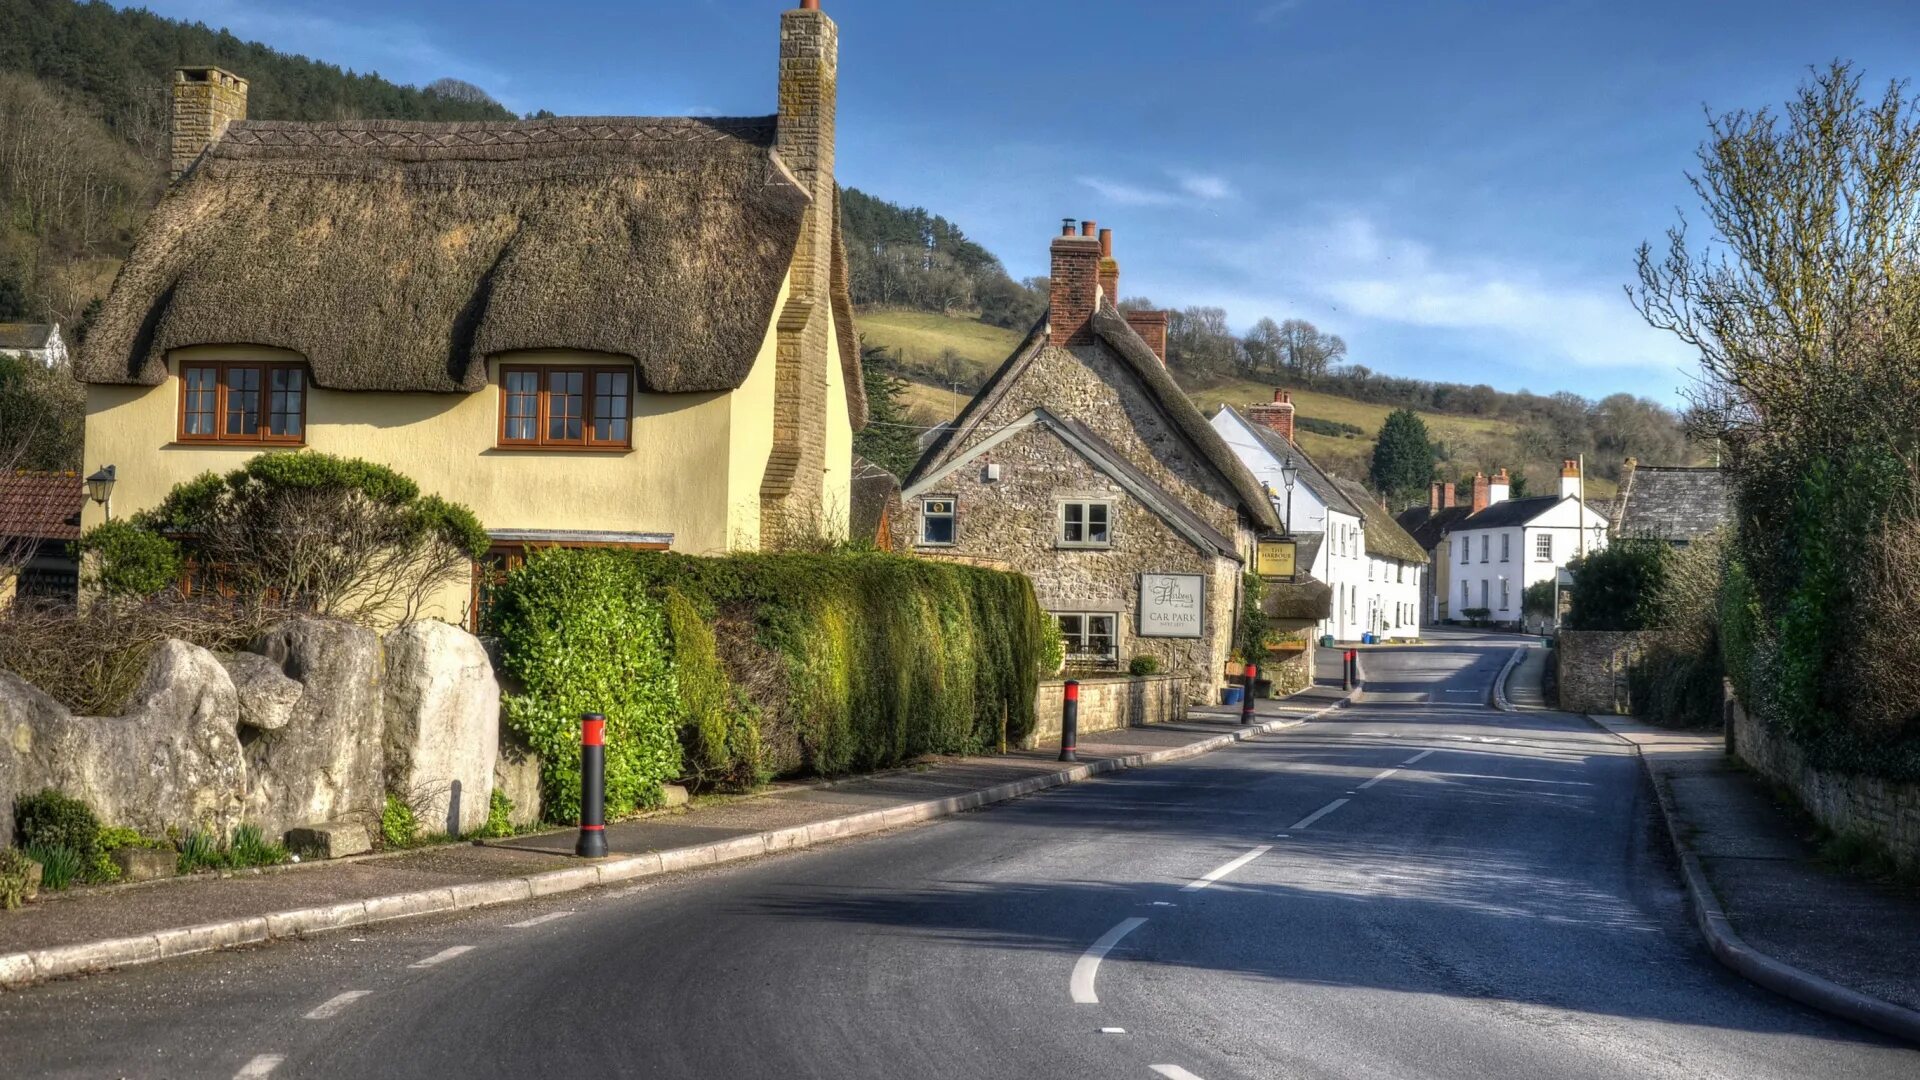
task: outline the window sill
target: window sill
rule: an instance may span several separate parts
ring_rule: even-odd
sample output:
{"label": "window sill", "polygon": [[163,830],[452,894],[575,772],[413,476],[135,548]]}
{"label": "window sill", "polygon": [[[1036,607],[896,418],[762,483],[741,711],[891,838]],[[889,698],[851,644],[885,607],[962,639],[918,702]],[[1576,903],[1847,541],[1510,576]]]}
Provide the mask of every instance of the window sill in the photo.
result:
{"label": "window sill", "polygon": [[308,444],[304,441],[228,439],[224,440],[204,439],[177,439],[168,444],[168,448],[243,449],[255,450],[262,449],[287,449],[292,450],[305,449]]}
{"label": "window sill", "polygon": [[958,546],[956,542],[940,542],[918,541],[914,546],[918,549],[951,549]]}
{"label": "window sill", "polygon": [[632,446],[605,446],[513,444],[497,444],[490,450],[513,453],[588,454],[618,455],[633,453]]}
{"label": "window sill", "polygon": [[1071,551],[1111,551],[1113,547],[1112,543],[1096,544],[1073,543],[1061,541],[1055,541],[1054,550]]}

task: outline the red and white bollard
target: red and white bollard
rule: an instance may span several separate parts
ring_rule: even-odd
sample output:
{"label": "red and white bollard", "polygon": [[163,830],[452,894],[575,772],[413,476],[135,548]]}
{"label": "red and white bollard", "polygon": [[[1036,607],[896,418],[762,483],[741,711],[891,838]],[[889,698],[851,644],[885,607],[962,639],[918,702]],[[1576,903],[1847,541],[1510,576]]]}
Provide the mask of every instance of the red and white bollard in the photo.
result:
{"label": "red and white bollard", "polygon": [[605,858],[608,852],[605,836],[604,807],[605,755],[604,743],[606,720],[602,713],[582,716],[580,833],[576,845],[576,855],[585,858]]}

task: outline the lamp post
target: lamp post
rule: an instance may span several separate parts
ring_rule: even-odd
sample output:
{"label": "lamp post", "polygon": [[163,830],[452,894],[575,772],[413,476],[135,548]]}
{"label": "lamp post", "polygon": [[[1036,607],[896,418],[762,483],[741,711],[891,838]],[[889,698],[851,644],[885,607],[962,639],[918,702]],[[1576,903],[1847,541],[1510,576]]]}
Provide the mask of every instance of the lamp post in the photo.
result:
{"label": "lamp post", "polygon": [[1281,471],[1287,498],[1287,510],[1284,526],[1288,534],[1292,535],[1292,494],[1299,471],[1289,451]]}
{"label": "lamp post", "polygon": [[88,477],[85,482],[90,499],[103,506],[106,520],[111,521],[110,497],[116,481],[116,466],[108,465]]}

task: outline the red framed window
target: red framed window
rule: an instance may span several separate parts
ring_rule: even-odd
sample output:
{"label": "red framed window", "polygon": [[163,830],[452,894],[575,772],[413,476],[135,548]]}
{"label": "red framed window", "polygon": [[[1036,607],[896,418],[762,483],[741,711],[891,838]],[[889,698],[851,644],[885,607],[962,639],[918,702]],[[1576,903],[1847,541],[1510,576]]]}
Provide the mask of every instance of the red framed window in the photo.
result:
{"label": "red framed window", "polygon": [[631,448],[633,377],[631,369],[607,367],[539,367],[504,367],[500,372],[502,400],[500,446],[507,448],[561,448],[623,450]]}
{"label": "red framed window", "polygon": [[184,363],[179,377],[182,383],[178,441],[249,444],[300,445],[304,443],[309,385],[304,364],[245,362]]}

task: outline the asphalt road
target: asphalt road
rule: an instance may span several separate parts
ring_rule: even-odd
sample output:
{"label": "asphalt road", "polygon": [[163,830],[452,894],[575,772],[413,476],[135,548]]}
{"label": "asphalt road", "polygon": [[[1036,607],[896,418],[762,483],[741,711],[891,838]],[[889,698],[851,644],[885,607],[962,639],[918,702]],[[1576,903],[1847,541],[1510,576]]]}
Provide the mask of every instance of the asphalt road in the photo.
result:
{"label": "asphalt road", "polygon": [[1920,1076],[1920,1054],[1770,995],[1718,967],[1693,933],[1636,764],[1625,748],[1575,716],[1495,713],[1481,703],[1514,642],[1460,637],[1436,647],[1368,653],[1369,704],[1183,764],[1142,769],[882,837],[621,889],[205,957],[0,995],[0,1073],[10,1076],[951,1078],[1415,1078],[1554,1077],[1905,1078]]}

